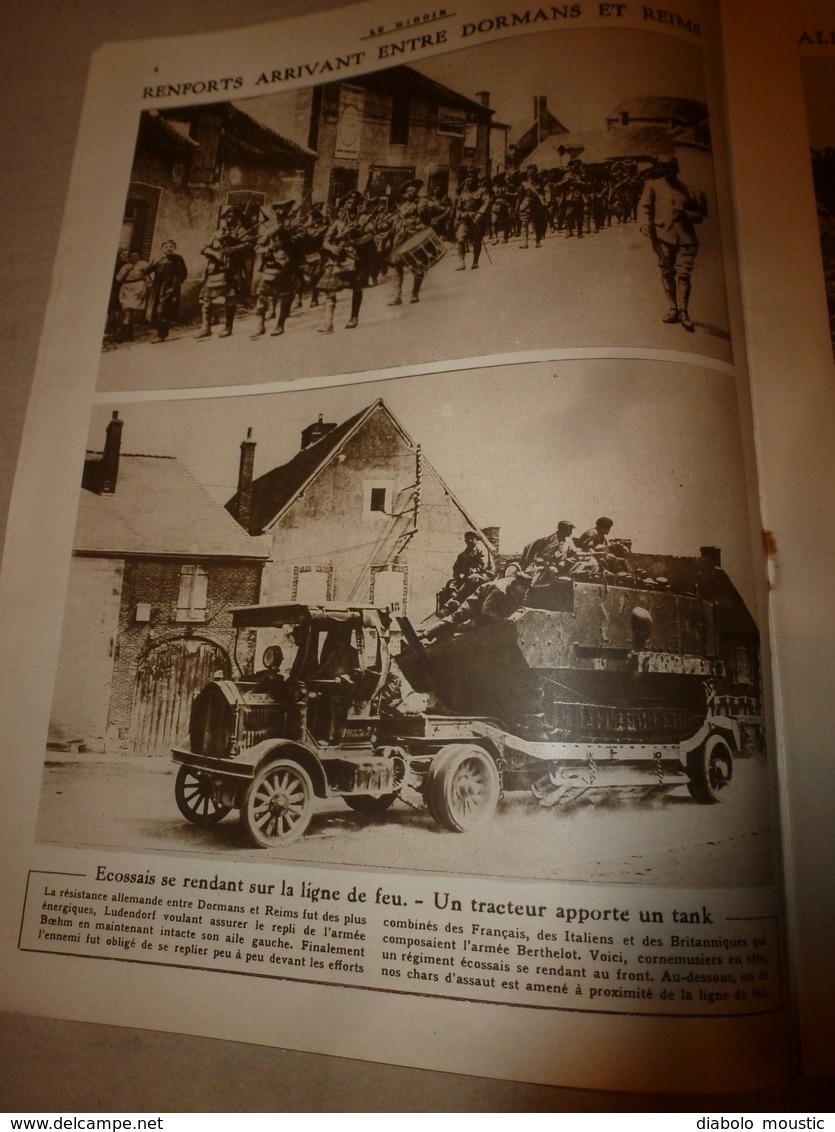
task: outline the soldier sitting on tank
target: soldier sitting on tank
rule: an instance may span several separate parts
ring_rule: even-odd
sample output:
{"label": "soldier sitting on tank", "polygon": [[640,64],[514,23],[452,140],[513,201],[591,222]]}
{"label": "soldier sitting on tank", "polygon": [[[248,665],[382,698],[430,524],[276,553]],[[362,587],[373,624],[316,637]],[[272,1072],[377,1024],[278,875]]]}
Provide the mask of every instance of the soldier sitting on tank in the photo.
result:
{"label": "soldier sitting on tank", "polygon": [[586,563],[583,569],[584,573],[598,573],[617,574],[629,572],[629,551],[623,543],[610,539],[609,535],[613,526],[613,521],[604,515],[596,520],[596,524],[574,540],[577,547],[586,554]]}
{"label": "soldier sitting on tank", "polygon": [[485,545],[479,541],[479,534],[475,531],[469,530],[465,532],[465,547],[456,558],[452,570],[452,576],[438,593],[437,604],[439,615],[444,615],[452,611],[480,585],[494,576],[493,558]]}
{"label": "soldier sitting on tank", "polygon": [[556,532],[534,541],[524,548],[520,561],[521,569],[530,571],[534,579],[533,584],[538,587],[547,586],[559,578],[571,577],[581,565],[581,559],[571,535],[575,525],[568,521],[559,521]]}
{"label": "soldier sitting on tank", "polygon": [[505,577],[484,582],[439,623],[420,634],[422,640],[430,640],[470,626],[496,620],[504,620],[517,611],[523,604],[531,586],[532,575],[513,565],[508,567]]}

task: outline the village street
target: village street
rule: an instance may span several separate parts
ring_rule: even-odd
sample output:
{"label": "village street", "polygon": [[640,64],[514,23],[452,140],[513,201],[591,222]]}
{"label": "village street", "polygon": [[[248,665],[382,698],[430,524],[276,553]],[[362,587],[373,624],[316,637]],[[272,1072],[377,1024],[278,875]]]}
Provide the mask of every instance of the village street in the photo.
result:
{"label": "village street", "polygon": [[696,333],[661,322],[667,308],[652,247],[635,224],[613,226],[580,240],[549,232],[540,249],[521,250],[519,237],[506,244],[486,245],[477,271],[456,271],[457,257],[453,247],[427,274],[418,305],[410,304],[411,276],[406,274],[402,306],[389,307],[394,287],[394,271],[365,291],[357,329],[345,330],[350,304],[349,291],[338,294],[333,334],[320,334],[324,307],[309,309],[310,296],[288,321],[283,336],[252,339],[256,318],[246,311],[237,318],[232,335],[195,340],[197,325],[174,327],[167,342],[154,344],[150,330],[140,332],[145,340],[108,347],[102,355],[98,383],[101,392],[247,385],[377,371],[409,365],[432,365],[450,359],[555,349],[662,350],[689,352],[724,361],[732,360],[717,225],[707,222],[700,233],[701,245],[695,266],[690,310]]}
{"label": "village street", "polygon": [[691,801],[685,787],[650,801],[620,799],[611,794],[603,804],[543,809],[527,791],[507,794],[493,820],[464,836],[441,831],[427,814],[398,801],[384,816],[370,817],[352,812],[339,800],[316,803],[316,812],[306,835],[283,850],[252,849],[234,811],[216,826],[202,829],[188,823],[178,811],[174,797],[175,766],[166,758],[112,758],[106,761],[91,755],[76,757],[47,753],[36,838],[42,842],[130,851],[176,853],[264,863],[271,859],[377,869],[416,870],[597,883],[657,884],[683,886],[746,886],[770,883],[772,870],[767,769],[762,758],[735,761],[733,782],[720,805],[704,806]]}

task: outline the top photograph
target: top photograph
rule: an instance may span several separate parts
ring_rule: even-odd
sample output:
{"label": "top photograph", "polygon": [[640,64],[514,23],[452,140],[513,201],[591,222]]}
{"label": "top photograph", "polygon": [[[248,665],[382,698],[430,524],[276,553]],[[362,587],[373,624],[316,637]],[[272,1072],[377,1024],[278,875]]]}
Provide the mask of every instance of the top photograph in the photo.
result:
{"label": "top photograph", "polygon": [[106,392],[227,386],[394,371],[503,356],[515,361],[556,350],[661,350],[733,361],[703,60],[699,48],[668,36],[637,30],[574,29],[515,37],[332,82],[252,97],[141,111],[106,313],[98,387]]}

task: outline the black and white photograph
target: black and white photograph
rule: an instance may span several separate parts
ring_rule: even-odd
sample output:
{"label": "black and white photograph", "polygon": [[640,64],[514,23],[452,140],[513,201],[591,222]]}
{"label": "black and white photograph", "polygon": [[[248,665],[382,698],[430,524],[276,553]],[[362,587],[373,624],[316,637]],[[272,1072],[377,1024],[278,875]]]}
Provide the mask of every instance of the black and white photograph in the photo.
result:
{"label": "black and white photograph", "polygon": [[735,390],[722,374],[700,369],[686,385],[673,380],[670,363],[589,361],[485,370],[262,395],[115,402],[94,409],[84,467],[37,833],[43,843],[493,876],[621,883],[733,886],[769,883],[771,871],[759,640]]}
{"label": "black and white photograph", "polygon": [[224,386],[387,371],[501,354],[525,358],[556,348],[622,347],[674,351],[730,362],[732,355],[703,57],[698,45],[648,31],[583,29],[527,34],[304,88],[268,83],[260,96],[142,110],[114,259],[98,381],[101,392]]}

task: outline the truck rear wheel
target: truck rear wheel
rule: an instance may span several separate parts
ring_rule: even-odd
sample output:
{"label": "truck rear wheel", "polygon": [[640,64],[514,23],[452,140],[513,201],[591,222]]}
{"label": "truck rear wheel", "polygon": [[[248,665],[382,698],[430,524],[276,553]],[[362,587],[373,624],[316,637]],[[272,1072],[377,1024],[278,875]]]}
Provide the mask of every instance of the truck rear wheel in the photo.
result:
{"label": "truck rear wheel", "polygon": [[312,817],[314,792],[309,775],[298,763],[288,759],[280,759],[271,762],[259,769],[246,791],[241,813],[242,821],[251,839],[261,848],[282,847],[302,836],[306,830]]}
{"label": "truck rear wheel", "polygon": [[702,804],[713,804],[723,800],[723,793],[732,780],[733,758],[729,744],[722,736],[715,734],[709,737],[704,744],[696,750],[689,753],[687,762],[689,779],[688,789],[692,798]]}
{"label": "truck rear wheel", "polygon": [[452,832],[468,832],[490,820],[495,813],[500,793],[499,775],[494,761],[484,749],[478,746],[451,744],[441,749],[433,760],[427,776],[426,797],[430,812],[441,827]]}
{"label": "truck rear wheel", "polygon": [[229,813],[231,808],[216,801],[212,783],[209,777],[182,765],[178,769],[175,784],[175,799],[179,810],[187,820],[198,826],[212,825],[218,823]]}

